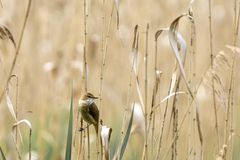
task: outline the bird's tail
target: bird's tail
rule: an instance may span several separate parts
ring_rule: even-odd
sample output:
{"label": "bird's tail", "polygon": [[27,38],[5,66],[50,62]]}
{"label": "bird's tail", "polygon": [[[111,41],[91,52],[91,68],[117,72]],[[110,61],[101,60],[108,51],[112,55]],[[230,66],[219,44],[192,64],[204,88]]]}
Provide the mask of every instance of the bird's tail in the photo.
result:
{"label": "bird's tail", "polygon": [[94,124],[95,132],[96,130],[96,135],[98,135],[98,124]]}

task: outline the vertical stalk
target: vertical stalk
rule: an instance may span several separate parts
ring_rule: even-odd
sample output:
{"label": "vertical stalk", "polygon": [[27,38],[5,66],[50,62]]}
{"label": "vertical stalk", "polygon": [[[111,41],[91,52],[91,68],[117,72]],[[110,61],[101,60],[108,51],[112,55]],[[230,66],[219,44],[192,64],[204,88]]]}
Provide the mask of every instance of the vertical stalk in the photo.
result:
{"label": "vertical stalk", "polygon": [[[214,110],[215,122],[215,128],[217,140],[218,152],[220,149],[220,138],[219,134],[218,119],[217,109],[216,102],[215,85],[214,77],[212,75],[211,83],[212,81],[212,85],[213,103]],[[212,72],[214,68],[213,63],[214,56],[213,53],[213,43],[212,36],[213,38],[212,29],[212,15],[211,2],[212,4],[211,0],[207,1],[209,2],[209,34],[210,42],[209,40],[210,46],[210,50],[211,66],[211,67]]]}
{"label": "vertical stalk", "polygon": [[153,91],[152,99],[152,103],[149,124],[151,123],[151,115],[152,117],[152,132],[151,139],[152,137],[151,142],[151,157],[153,157],[154,141],[155,124],[155,112],[154,108],[156,101],[156,96],[158,88],[158,84],[157,80],[158,82],[157,75],[157,64],[158,60],[156,59],[158,59],[157,52],[157,39],[155,36],[155,60],[154,67],[155,75],[154,73],[155,77],[155,83]]}
{"label": "vertical stalk", "polygon": [[[16,96],[15,101],[16,99],[15,106],[16,118],[18,122],[18,78],[16,75]],[[16,135],[16,146],[18,143],[17,133],[18,131],[18,127],[16,127],[16,133],[15,131]]]}
{"label": "vertical stalk", "polygon": [[148,36],[149,28],[149,24],[147,24],[146,31],[146,50],[144,59],[145,61],[145,90],[144,88],[145,92],[145,111],[144,115],[145,119],[145,143],[144,147],[145,153],[145,160],[148,160],[148,134],[147,130],[148,126],[147,124],[148,120],[147,121],[148,117],[148,109],[147,107],[148,103],[147,98],[149,97],[147,97],[148,81],[148,70],[147,72],[148,68]]}
{"label": "vertical stalk", "polygon": [[[234,135],[233,137],[232,134],[234,131],[234,125],[233,127],[234,119],[235,108],[234,105],[234,96],[235,98],[234,91],[234,87],[235,89],[234,84],[235,84],[234,81],[235,78],[234,77],[236,73],[235,71],[234,73],[235,68],[235,64],[236,54],[237,54],[235,48],[234,50],[234,57],[232,67],[232,71],[230,72],[233,72],[231,76],[231,80],[230,80],[232,84],[231,91],[231,97],[229,101],[231,101],[230,105],[231,109],[230,122],[230,133],[231,135],[229,136],[232,136],[231,141],[231,145],[233,150]],[[238,14],[237,11],[237,0],[234,0],[234,43],[234,47],[237,47],[237,43],[238,33],[239,25],[240,9],[239,4],[240,6],[240,2],[238,2]],[[232,158],[231,156],[230,158]],[[233,154],[232,155],[233,157]]]}
{"label": "vertical stalk", "polygon": [[[173,106],[172,110],[173,120],[173,139],[175,139],[173,144],[172,147],[172,160],[176,160],[178,156],[178,142],[177,144],[178,138],[178,115],[177,100],[177,94],[175,94],[173,100]],[[181,78],[181,75],[179,75],[177,80],[176,83],[175,93],[179,90]]]}
{"label": "vertical stalk", "polygon": [[32,135],[32,129],[30,127],[29,134],[29,160],[31,160],[31,153],[32,141],[32,137],[31,139]]}
{"label": "vertical stalk", "polygon": [[[105,25],[105,1],[103,0],[103,4],[102,2],[103,8],[103,13],[104,11],[102,18],[102,23],[103,28],[102,33],[102,46],[101,50],[102,54],[102,59],[100,75],[100,80],[99,97],[99,108],[100,112],[98,125],[101,126],[100,121],[102,113],[102,93],[103,87],[104,71],[106,63],[106,57],[108,50],[108,43],[110,36],[110,30],[112,22],[112,20],[114,9],[114,1],[113,1],[111,10],[110,17],[108,22],[106,35],[104,35]],[[98,135],[97,150],[97,155],[98,159],[102,159],[103,155],[102,149],[103,151],[102,144],[101,147],[101,152],[99,152],[99,141],[101,141],[100,136],[100,128],[102,127],[98,127]],[[98,155],[101,153],[101,156]]]}
{"label": "vertical stalk", "polygon": [[[163,134],[166,120],[167,110],[169,107],[168,108],[169,100],[170,99],[167,99],[166,104],[164,111],[163,119],[162,121],[160,133],[159,138],[160,136],[159,141],[157,154],[156,158],[157,156],[156,160],[159,160],[161,156],[161,152],[162,142]],[[169,85],[168,94],[169,96],[170,92],[170,89],[172,85],[172,80],[171,80]]]}
{"label": "vertical stalk", "polygon": [[82,153],[83,153],[82,157],[84,157],[81,159],[85,160],[85,143],[86,135],[86,131],[84,129],[83,134],[83,142],[82,140],[83,144]]}
{"label": "vertical stalk", "polygon": [[102,159],[102,156],[100,156],[99,146],[100,140],[99,136],[100,134],[100,120],[102,116],[102,92],[103,76],[103,69],[105,64],[104,63],[105,59],[104,61],[104,55],[105,57],[104,52],[105,54],[104,49],[104,42],[105,26],[105,0],[102,0],[102,27],[101,44],[101,55],[102,53],[101,60],[102,64],[101,62],[100,80],[99,97],[99,104],[98,102],[99,110],[99,114],[98,131],[96,147],[97,149],[97,160]]}
{"label": "vertical stalk", "polygon": [[[162,32],[164,30],[158,30],[155,34],[155,58],[154,67],[155,75],[154,73],[155,79],[153,90],[152,96],[151,109],[149,114],[149,118],[148,135],[150,132],[150,127],[152,127],[151,130],[151,158],[150,156],[151,160],[153,158],[154,148],[154,144],[155,128],[155,108],[157,95],[160,84],[160,80],[161,72],[157,70],[157,63],[158,59],[157,52],[157,42],[158,38]],[[160,102],[159,104],[159,109],[160,107]],[[160,96],[159,99],[160,101]]]}
{"label": "vertical stalk", "polygon": [[88,155],[87,159],[90,160],[90,134],[89,136],[90,130],[89,132],[89,127],[87,127],[87,137],[88,151]]}
{"label": "vertical stalk", "polygon": [[84,0],[84,46],[83,59],[84,63],[83,64],[83,72],[82,79],[84,86],[84,91],[87,92],[87,62],[86,58],[87,50],[87,35],[88,37],[87,28],[87,20],[88,16],[87,9],[87,3],[86,1],[88,0]]}
{"label": "vertical stalk", "polygon": [[[78,151],[77,160],[81,160],[81,156],[82,148],[84,143],[83,142],[83,132],[81,132],[80,135],[79,143],[78,147]],[[83,120],[81,117],[80,124],[81,129],[83,126]]]}
{"label": "vertical stalk", "polygon": [[[88,29],[87,23],[88,17],[87,4],[87,0],[84,0],[84,29],[84,44],[83,61],[83,72],[82,79],[84,86],[84,91],[86,94],[88,86],[87,79],[88,79],[87,72],[87,61],[86,57],[87,53],[87,42],[88,34],[87,27]],[[90,148],[89,131],[89,126],[87,126],[87,155],[88,160],[90,160]],[[82,144],[85,145],[85,143]]]}
{"label": "vertical stalk", "polygon": [[[191,21],[191,31],[190,48],[191,46],[190,55],[190,62],[189,60],[190,73],[189,75],[191,76],[189,80],[189,85],[195,96],[196,94],[196,86],[195,88],[196,82],[196,31],[195,22],[193,21]],[[193,106],[192,112],[190,109],[189,114],[189,145],[188,152],[191,157],[192,151],[193,149],[193,159],[196,159],[196,146],[195,139],[196,133],[195,129],[196,117],[196,110],[197,106],[195,106],[194,108]],[[189,9],[189,14],[194,20],[194,16],[192,8],[192,4],[190,4]],[[192,136],[194,141],[193,144],[193,148],[192,150],[191,137]],[[191,97],[189,97],[189,105],[191,102]],[[191,136],[191,132],[193,131],[193,133]]]}
{"label": "vertical stalk", "polygon": [[[232,130],[232,124],[229,124],[229,119],[231,115],[234,110],[233,97],[234,79],[234,71],[236,60],[236,54],[234,50],[233,62],[232,60],[232,62],[230,76],[230,82],[228,92],[228,102],[226,110],[225,125],[225,131],[224,144],[228,145],[228,141],[230,134],[229,136],[229,132],[231,132],[230,127]],[[235,25],[234,38],[234,46],[238,45],[237,44],[237,40],[239,27],[240,7],[239,6],[238,16],[234,18],[236,19],[235,20],[234,25]],[[226,153],[223,158],[225,160],[227,155],[227,151],[226,149]],[[237,15],[237,13],[234,14]],[[232,118],[231,118],[232,120],[234,119]],[[235,4],[236,6],[236,1]]]}

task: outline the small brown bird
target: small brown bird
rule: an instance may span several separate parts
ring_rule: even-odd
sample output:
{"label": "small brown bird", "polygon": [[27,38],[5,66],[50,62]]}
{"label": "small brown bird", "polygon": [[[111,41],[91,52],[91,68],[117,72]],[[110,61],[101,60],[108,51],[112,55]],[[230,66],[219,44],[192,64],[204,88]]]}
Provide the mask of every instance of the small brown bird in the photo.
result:
{"label": "small brown bird", "polygon": [[87,93],[82,95],[79,101],[79,110],[82,116],[83,120],[87,122],[89,125],[93,124],[95,128],[96,132],[97,134],[98,132],[98,127],[99,115],[99,111],[95,103],[94,104],[94,100],[98,98],[99,97],[95,97],[93,94],[89,93]]}

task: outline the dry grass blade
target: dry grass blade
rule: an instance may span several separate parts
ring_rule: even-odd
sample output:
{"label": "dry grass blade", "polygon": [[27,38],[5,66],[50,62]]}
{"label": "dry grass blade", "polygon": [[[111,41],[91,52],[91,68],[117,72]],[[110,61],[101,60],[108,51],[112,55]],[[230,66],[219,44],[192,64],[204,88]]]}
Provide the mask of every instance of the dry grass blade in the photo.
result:
{"label": "dry grass blade", "polygon": [[175,92],[171,93],[167,96],[161,100],[161,102],[155,105],[153,110],[156,110],[160,105],[162,103],[168,100],[172,97],[176,95],[183,94],[187,95],[187,93],[183,91],[177,91],[179,92]]}
{"label": "dry grass blade", "polygon": [[161,103],[165,102],[167,100],[173,96],[181,94],[186,94],[188,93],[181,91],[177,91],[179,92],[175,92],[171,93],[163,99],[162,98]]}
{"label": "dry grass blade", "polygon": [[175,71],[172,75],[170,89],[170,94],[174,92],[173,91],[175,87],[177,76],[176,72]]}
{"label": "dry grass blade", "polygon": [[[17,122],[17,115],[14,109],[14,107],[11,99],[9,95],[9,91],[7,89],[6,94],[6,101],[8,109],[14,120]],[[21,130],[16,129],[16,135],[18,131],[20,137],[20,141],[23,142],[22,135],[20,131]],[[17,138],[17,135],[16,136]]]}
{"label": "dry grass blade", "polygon": [[16,127],[17,126],[21,124],[26,124],[30,130],[32,130],[32,126],[30,121],[25,119],[21,120],[13,124],[13,131]]}
{"label": "dry grass blade", "polygon": [[142,107],[139,103],[135,103],[134,107],[133,124],[134,122],[131,132],[132,134],[136,132],[140,133],[142,136],[144,133],[144,114],[142,108]]}
{"label": "dry grass blade", "polygon": [[[28,147],[29,151],[28,149],[29,155],[29,160],[31,160],[31,149],[32,141],[31,143],[32,133],[32,126],[30,121],[25,119],[23,119],[13,124],[12,130],[14,134],[14,130],[17,129],[15,128],[22,124],[24,124],[28,126],[29,130],[29,147],[28,145],[29,149]],[[17,149],[19,155],[19,157],[21,157],[19,153],[19,150]],[[17,146],[15,147],[17,148]]]}
{"label": "dry grass blade", "polygon": [[132,80],[132,75],[134,71],[134,68],[136,71],[137,59],[138,54],[137,52],[137,48],[138,44],[135,43],[138,43],[138,25],[136,25],[134,29],[134,37],[132,46],[133,58],[131,66],[130,77],[128,90],[128,94],[127,105],[128,106],[130,102],[131,96]]}
{"label": "dry grass blade", "polygon": [[[169,38],[171,46],[174,52],[174,54],[177,60],[181,74],[182,76],[188,91],[191,97],[195,103],[196,105],[196,114],[197,126],[199,137],[199,138],[201,145],[201,156],[202,158],[203,150],[203,137],[200,124],[199,112],[198,109],[197,104],[194,98],[194,95],[191,90],[187,80],[185,71],[184,70],[185,53],[183,52],[186,52],[186,47],[184,47],[184,44],[180,41],[185,40],[180,38],[179,37],[177,31],[178,26],[179,22],[182,17],[186,17],[192,22],[190,23],[194,23],[194,19],[189,15],[185,14],[182,14],[173,21],[170,26],[169,33]],[[181,57],[180,53],[180,50],[182,50],[183,54]]]}
{"label": "dry grass blade", "polygon": [[[138,75],[134,69],[134,71],[136,80],[137,90],[137,91],[141,105],[142,106],[144,106],[143,98],[140,88],[139,80]],[[143,107],[142,110],[144,110]]]}
{"label": "dry grass blade", "polygon": [[[169,30],[169,35],[170,43],[175,53],[175,56],[180,67],[180,71],[181,71],[182,74],[178,75],[178,78],[172,83],[173,85],[172,89],[176,90],[174,91],[175,93],[178,92],[180,84],[181,79],[181,75],[185,75],[185,80],[186,78],[186,76],[184,72],[185,72],[183,67],[184,67],[186,56],[186,47],[187,49],[186,43],[181,34],[176,31],[178,26],[178,21],[172,23]],[[177,126],[178,128],[178,107],[176,106],[177,100],[177,94],[175,94],[173,99],[173,103],[172,110],[170,118],[170,123],[172,122],[173,127],[172,129],[173,137],[178,137]],[[172,157],[173,159],[177,159],[178,153],[178,139],[176,139],[172,147]],[[177,70],[177,65],[175,67],[175,72],[174,70],[175,74]],[[175,37],[175,38],[173,42],[173,38],[171,38],[171,35]],[[181,70],[181,65],[183,69],[182,72]],[[170,95],[172,92],[172,90],[170,90]],[[175,86],[174,88],[175,84],[176,82],[176,88]],[[188,88],[189,92],[191,92],[190,89],[189,90]],[[182,55],[179,54],[181,53]],[[189,88],[191,88],[189,87],[187,86]]]}
{"label": "dry grass blade", "polygon": [[152,102],[151,106],[151,110],[150,115],[154,113],[151,112],[154,112],[154,106],[156,102],[156,96],[158,92],[160,83],[160,77],[162,73],[162,72],[159,71],[159,75],[158,73],[155,74],[158,74],[156,77],[155,83],[153,89]]}
{"label": "dry grass blade", "polygon": [[[179,66],[181,73],[183,77],[184,81],[186,81],[186,85],[187,84],[187,80],[185,71],[184,70],[184,59],[186,52],[186,44],[184,40],[176,30],[177,30],[178,24],[181,18],[187,15],[184,15],[186,14],[182,15],[177,18],[171,23],[169,31],[169,39],[171,46],[173,50]],[[181,56],[179,51],[181,48],[182,52],[183,55]],[[188,17],[190,17],[189,15]]]}
{"label": "dry grass blade", "polygon": [[119,16],[119,0],[115,0],[115,4],[117,12],[117,29],[119,29],[119,25],[120,21]]}
{"label": "dry grass blade", "polygon": [[[139,38],[138,29],[137,31],[138,27],[136,24],[134,32],[134,40],[133,44],[134,58],[133,69],[135,77],[137,89],[137,91],[141,105],[142,106],[144,106],[144,103],[142,94],[140,89],[140,85],[139,81],[137,68],[138,68],[137,64],[138,58],[138,42]],[[144,111],[143,107],[142,110]]]}
{"label": "dry grass blade", "polygon": [[136,40],[138,32],[138,25],[136,25],[134,29],[134,37],[132,47],[133,58],[131,66],[130,76],[129,81],[128,88],[127,99],[127,103],[125,107],[123,118],[122,128],[121,130],[121,134],[123,137],[125,125],[126,119],[126,115],[128,108],[128,107],[130,103],[131,97],[132,81],[133,73],[135,65],[136,61],[135,63],[137,57],[136,44],[137,41]]}
{"label": "dry grass blade", "polygon": [[[187,88],[192,98],[194,97],[192,92],[191,91],[189,86],[188,83],[186,75],[184,68],[185,59],[186,55],[186,43],[181,34],[177,32],[177,30],[179,23],[180,19],[184,17],[188,17],[189,20],[193,23],[194,23],[194,21],[191,16],[190,16],[186,14],[182,14],[173,21],[170,26],[169,31],[169,38],[170,44],[174,52],[174,54],[177,60],[180,70],[181,74],[183,78]],[[182,51],[182,55],[180,55],[180,51]]]}
{"label": "dry grass blade", "polygon": [[[163,29],[159,29],[155,34],[155,43],[157,43],[159,36],[163,33],[165,32],[163,31],[169,31],[169,28],[161,28]],[[155,47],[157,47],[156,45]]]}
{"label": "dry grass blade", "polygon": [[0,37],[2,40],[9,39],[10,39],[16,49],[16,44],[12,34],[8,28],[9,27],[5,27],[7,26],[1,24],[0,27]]}
{"label": "dry grass blade", "polygon": [[159,40],[158,39],[158,38],[164,30],[162,29],[158,30],[155,34],[155,41]]}
{"label": "dry grass blade", "polygon": [[9,95],[8,90],[6,93],[6,101],[8,109],[15,121],[17,121],[16,113],[15,113],[14,109],[13,104]]}
{"label": "dry grass blade", "polygon": [[157,69],[158,59],[157,52],[158,54],[157,47],[157,42],[158,38],[162,32],[164,30],[158,30],[155,34],[155,64],[154,68],[155,72],[155,81],[153,89],[152,97],[151,108],[148,129],[148,136],[150,132],[150,128],[152,124],[151,135],[151,156],[153,156],[154,149],[154,145],[155,129],[155,116],[156,118],[154,107],[156,103],[157,95],[159,88],[160,84],[160,80],[162,72]]}
{"label": "dry grass blade", "polygon": [[132,47],[133,52],[135,48],[136,49],[137,44],[138,30],[138,25],[136,25],[134,29],[134,37]]}
{"label": "dry grass blade", "polygon": [[112,130],[113,129],[106,127],[108,126],[102,126],[101,129],[101,138],[103,146],[105,158],[105,160],[109,160],[110,158],[110,141]]}

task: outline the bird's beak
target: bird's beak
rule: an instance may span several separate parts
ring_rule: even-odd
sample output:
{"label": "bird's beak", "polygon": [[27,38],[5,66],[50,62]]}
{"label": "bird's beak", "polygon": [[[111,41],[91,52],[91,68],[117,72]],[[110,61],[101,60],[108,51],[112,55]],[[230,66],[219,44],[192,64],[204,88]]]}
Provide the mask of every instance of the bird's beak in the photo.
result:
{"label": "bird's beak", "polygon": [[98,97],[91,97],[94,99],[98,99]]}

